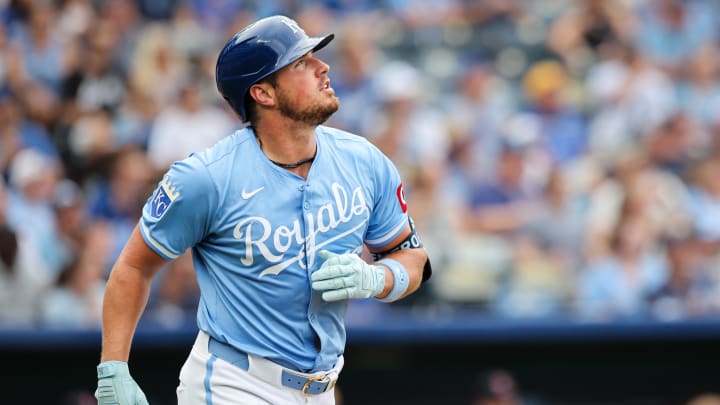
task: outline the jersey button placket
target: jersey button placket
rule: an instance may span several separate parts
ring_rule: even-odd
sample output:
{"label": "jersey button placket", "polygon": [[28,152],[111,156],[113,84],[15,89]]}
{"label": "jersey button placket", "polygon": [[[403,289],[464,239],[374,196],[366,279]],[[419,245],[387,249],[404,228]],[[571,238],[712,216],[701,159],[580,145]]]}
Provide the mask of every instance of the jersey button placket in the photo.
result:
{"label": "jersey button placket", "polygon": [[304,201],[303,204],[303,208],[306,212],[307,211],[309,210],[311,205],[310,206],[309,200],[308,202],[309,197],[308,193],[305,193],[306,189],[309,186],[306,184],[301,184],[298,186],[298,190],[303,193],[302,200]]}

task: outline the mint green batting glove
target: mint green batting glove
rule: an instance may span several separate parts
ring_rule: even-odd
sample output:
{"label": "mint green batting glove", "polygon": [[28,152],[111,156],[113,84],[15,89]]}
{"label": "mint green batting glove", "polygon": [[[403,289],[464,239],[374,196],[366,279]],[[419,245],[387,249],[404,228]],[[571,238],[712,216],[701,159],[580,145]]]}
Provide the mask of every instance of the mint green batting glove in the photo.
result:
{"label": "mint green batting glove", "polygon": [[337,254],[323,250],[317,253],[324,261],[320,268],[311,275],[313,290],[322,291],[322,298],[326,301],[336,301],[350,299],[360,299],[373,297],[382,292],[385,286],[385,267],[372,265],[367,263],[356,254]]}
{"label": "mint green batting glove", "polygon": [[98,382],[98,386],[95,392],[95,396],[98,401],[98,405],[149,405],[145,395],[134,380],[130,375],[127,363],[118,361],[107,361],[101,363],[97,366]]}

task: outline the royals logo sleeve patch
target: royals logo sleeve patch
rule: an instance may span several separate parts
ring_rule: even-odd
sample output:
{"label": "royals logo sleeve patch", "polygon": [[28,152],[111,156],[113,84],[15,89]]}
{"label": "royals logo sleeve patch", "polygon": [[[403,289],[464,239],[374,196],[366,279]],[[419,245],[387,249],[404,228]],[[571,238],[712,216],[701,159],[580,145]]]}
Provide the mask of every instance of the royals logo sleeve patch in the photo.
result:
{"label": "royals logo sleeve patch", "polygon": [[179,196],[179,192],[176,191],[176,187],[173,186],[170,180],[167,177],[162,180],[153,197],[151,203],[151,216],[156,219],[160,219],[168,209],[172,202]]}

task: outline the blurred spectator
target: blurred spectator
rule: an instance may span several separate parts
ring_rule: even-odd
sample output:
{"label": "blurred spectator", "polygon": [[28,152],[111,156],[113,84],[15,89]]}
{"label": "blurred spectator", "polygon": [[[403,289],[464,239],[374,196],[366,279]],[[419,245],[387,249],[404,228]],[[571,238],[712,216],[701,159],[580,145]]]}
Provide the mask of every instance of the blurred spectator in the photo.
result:
{"label": "blurred spectator", "polygon": [[537,199],[535,207],[528,209],[533,215],[526,217],[526,221],[517,230],[514,237],[510,238],[513,244],[513,263],[509,266],[510,270],[501,289],[496,306],[497,311],[504,316],[515,317],[544,317],[566,315],[574,297],[576,271],[584,262],[587,201],[584,195],[576,194],[569,190],[568,179],[557,170],[551,173],[549,180]]}
{"label": "blurred spectator", "polygon": [[585,79],[585,83],[590,106],[594,111],[590,126],[590,141],[592,153],[604,162],[612,163],[613,158],[621,155],[623,150],[637,142],[640,137],[654,130],[669,119],[676,109],[675,89],[671,80],[665,73],[642,56],[635,48],[628,44],[618,43],[608,58],[591,67]]}
{"label": "blurred spectator", "polygon": [[661,169],[681,176],[687,169],[692,159],[698,158],[703,154],[708,142],[704,133],[698,130],[697,123],[693,121],[686,115],[681,112],[673,115],[660,126],[647,134],[643,140],[645,149],[650,163]]}
{"label": "blurred spectator", "polygon": [[126,75],[130,72],[133,61],[133,56],[140,36],[143,32],[143,22],[139,12],[137,2],[125,0],[104,0],[98,13],[103,20],[111,24],[117,36],[117,42],[113,54],[113,66]]}
{"label": "blurred spectator", "polygon": [[[206,49],[214,49],[216,42],[224,37],[217,38],[218,34],[217,29],[205,29],[201,24],[199,20],[200,16],[197,14],[195,9],[188,2],[179,4],[174,10],[170,22],[170,32],[173,49],[192,60],[207,52]],[[213,8],[222,4],[217,4],[208,8]],[[230,13],[235,10],[229,10]],[[213,10],[217,12],[221,10]]]}
{"label": "blurred spectator", "polygon": [[626,42],[632,39],[636,23],[635,16],[625,0],[581,0],[572,2],[569,8],[553,22],[548,35],[548,44],[549,48],[563,58],[564,62],[575,71],[584,71],[606,52],[606,47],[618,42]]}
{"label": "blurred spectator", "polygon": [[64,153],[69,176],[80,181],[92,176],[109,156],[115,152],[114,137],[110,111],[100,109],[84,113],[71,122],[65,141],[67,144]]}
{"label": "blurred spectator", "polygon": [[180,0],[138,0],[137,3],[139,9],[146,18],[153,20],[160,20],[165,21],[169,19],[176,7],[180,4]]}
{"label": "blurred spectator", "polygon": [[594,192],[587,220],[588,242],[592,243],[585,254],[592,260],[599,254],[605,254],[607,246],[602,246],[602,241],[606,241],[625,214],[641,217],[648,225],[648,229],[652,231],[652,237],[659,243],[668,238],[686,237],[691,231],[691,222],[687,209],[688,190],[685,183],[676,175],[653,165],[645,152],[629,151],[618,160],[618,164],[611,170],[612,176],[602,180]]}
{"label": "blurred spectator", "polygon": [[203,29],[222,33],[227,32],[228,26],[231,25],[235,16],[244,12],[248,12],[249,7],[246,1],[234,0],[189,0],[187,5],[197,17],[197,19]]}
{"label": "blurred spectator", "polygon": [[36,267],[30,270],[36,273],[39,279],[49,281],[59,272],[62,265],[59,261],[59,249],[56,243],[57,232],[55,215],[52,206],[52,200],[60,171],[59,162],[31,149],[23,149],[16,154],[11,161],[9,171],[10,186],[9,200],[7,208],[7,218],[9,225],[19,233],[34,255],[39,259]]}
{"label": "blurred spectator", "polygon": [[720,304],[717,297],[720,286],[720,280],[715,269],[720,265],[720,260],[714,252],[709,252],[706,244],[693,235],[684,238],[668,239],[666,247],[670,269],[670,274],[667,281],[659,291],[652,295],[651,299],[653,316],[658,319],[670,321],[680,319],[706,316],[715,312]]}
{"label": "blurred spectator", "polygon": [[505,236],[510,235],[524,225],[536,214],[538,190],[528,186],[526,181],[529,168],[526,160],[527,152],[526,147],[513,145],[508,142],[502,148],[494,177],[491,179],[468,185],[468,198],[465,212],[461,221],[464,228],[473,232],[488,233],[497,233]]}
{"label": "blurred spectator", "polygon": [[4,183],[0,180],[0,326],[11,327],[26,327],[34,324],[39,303],[45,288],[50,283],[49,278],[42,270],[42,263],[39,263],[39,258],[32,245],[27,241],[28,237],[16,231],[8,220],[8,211],[9,195]]}
{"label": "blurred spectator", "polygon": [[149,97],[160,107],[171,104],[177,97],[180,89],[188,78],[188,69],[189,61],[173,47],[171,31],[168,25],[156,23],[141,28],[137,44],[131,57],[131,64],[129,72],[129,86]]}
{"label": "blurred spectator", "polygon": [[433,276],[433,283],[429,285],[436,299],[435,304],[448,303],[459,308],[468,307],[477,310],[491,312],[496,305],[495,301],[503,294],[503,283],[511,269],[514,258],[513,246],[505,237],[468,231],[454,228],[433,238],[431,243],[425,243],[429,247],[435,250],[437,254],[433,256],[433,266],[443,269]]}
{"label": "blurred spectator", "polygon": [[700,239],[708,241],[720,241],[720,176],[720,156],[715,155],[697,164],[692,171],[690,179],[689,209],[694,231]]}
{"label": "blurred spectator", "polygon": [[676,82],[678,106],[694,121],[707,126],[711,125],[720,119],[720,56],[717,45],[712,43],[706,43],[693,54],[689,58],[683,69],[682,74]]}
{"label": "blurred spectator", "polygon": [[537,403],[519,390],[517,380],[510,372],[500,369],[495,369],[479,375],[476,380],[474,390],[474,394],[471,401],[471,405],[529,405]]}
{"label": "blurred spectator", "polygon": [[202,103],[199,86],[197,82],[188,82],[181,86],[178,102],[162,109],[155,120],[148,141],[148,157],[157,171],[164,171],[175,161],[183,159],[195,151],[200,151],[212,145],[222,138],[231,134],[240,124],[225,111],[217,107]]}
{"label": "blurred spectator", "polygon": [[52,201],[56,219],[57,231],[58,261],[65,267],[79,255],[89,223],[85,198],[81,189],[78,184],[71,180],[67,179],[62,179],[57,185]]}
{"label": "blurred spectator", "polygon": [[112,125],[114,134],[113,138],[116,145],[121,148],[129,145],[133,145],[146,151],[148,141],[154,120],[157,116],[157,106],[151,98],[142,92],[140,92],[131,87],[127,89],[128,92],[123,102],[119,107],[114,116]]}
{"label": "blurred spectator", "polygon": [[58,117],[60,106],[59,100],[56,94],[52,92],[49,88],[36,81],[26,81],[13,90],[18,100],[21,104],[27,118],[32,120],[48,129],[52,129]]}
{"label": "blurred spectator", "polygon": [[4,171],[12,158],[21,149],[32,149],[35,151],[54,158],[58,157],[58,153],[51,139],[50,134],[46,131],[44,127],[31,120],[27,119],[24,115],[24,111],[14,96],[9,92],[4,92],[0,94],[0,136],[2,147],[0,150],[0,167]]}
{"label": "blurred spectator", "polygon": [[101,258],[107,263],[111,263],[119,253],[130,233],[137,223],[143,203],[149,197],[153,183],[158,180],[154,170],[147,157],[141,150],[133,147],[126,147],[113,156],[107,168],[107,178],[98,180],[89,187],[87,201],[90,219],[95,222],[108,224],[113,230],[112,235],[111,248],[107,256]]}
{"label": "blurred spectator", "polygon": [[403,176],[405,189],[414,202],[412,215],[421,229],[432,214],[435,206],[438,184],[444,172],[450,140],[447,126],[438,110],[423,103],[421,91],[423,82],[422,73],[408,63],[401,61],[392,61],[381,66],[374,75],[373,89],[377,102],[376,109],[373,113],[374,120],[366,121],[365,128],[362,132],[394,161]]}
{"label": "blurred spectator", "polygon": [[522,234],[515,237],[513,241],[513,262],[504,284],[499,289],[499,293],[495,303],[495,313],[508,318],[539,318],[563,315],[568,313],[570,300],[574,292],[574,287],[571,263],[558,251],[553,251],[547,243],[534,235]]}
{"label": "blurred spectator", "polygon": [[94,250],[102,239],[92,232],[87,235],[86,243],[93,244],[93,248],[88,246],[78,258],[67,265],[60,274],[54,287],[49,290],[42,300],[41,311],[41,318],[44,324],[51,327],[76,328],[98,328],[101,321],[101,312],[105,282],[105,269],[97,257],[103,257],[103,251]]}
{"label": "blurred spectator", "polygon": [[39,1],[29,2],[27,19],[16,26],[12,32],[11,38],[20,50],[30,79],[38,82],[47,87],[55,96],[59,96],[60,88],[63,77],[79,63],[77,52],[77,48],[71,38],[61,36],[55,9],[51,2]]}
{"label": "blurred spectator", "polygon": [[113,111],[122,103],[126,87],[121,73],[113,64],[113,52],[117,45],[118,37],[114,25],[106,19],[94,20],[85,37],[86,45],[83,49],[83,64],[75,71],[68,75],[64,83],[63,98],[69,102],[75,103],[73,109],[79,115],[89,112],[93,112],[103,108]]}
{"label": "blurred spectator", "polygon": [[12,42],[9,37],[8,31],[9,27],[0,23],[0,91],[5,93],[13,89],[17,89],[21,83],[27,80],[27,73],[24,64],[24,60],[20,51]]}
{"label": "blurred spectator", "polygon": [[462,15],[461,1],[455,0],[445,0],[441,1],[425,0],[396,0],[389,2],[392,13],[397,16],[400,20],[410,28],[422,32],[423,28],[442,26],[449,21]]}
{"label": "blurred spectator", "polygon": [[[517,128],[511,136],[528,138],[533,144],[533,149],[546,163],[537,160],[538,181],[542,182],[546,181],[547,171],[554,166],[563,166],[586,153],[588,139],[587,120],[571,96],[574,83],[565,66],[554,60],[541,60],[532,65],[525,74],[522,80],[522,89],[526,105],[512,120],[526,122],[528,133],[520,134]],[[545,163],[549,167],[542,167]]]}
{"label": "blurred spectator", "polygon": [[636,41],[637,49],[654,64],[663,69],[672,76],[676,76],[682,69],[683,65],[691,55],[698,51],[702,45],[717,38],[717,23],[715,11],[711,3],[703,0],[695,1],[675,0],[644,1],[638,13],[639,20],[637,26]]}
{"label": "blurred spectator", "polygon": [[[452,141],[450,163],[472,182],[487,180],[493,177],[502,146],[503,127],[516,107],[510,88],[493,70],[489,64],[479,62],[470,63],[461,70],[455,87],[455,91],[444,97],[443,108],[446,115]],[[452,192],[463,193],[462,186]]]}
{"label": "blurred spectator", "polygon": [[63,37],[70,38],[81,36],[88,30],[95,15],[95,8],[93,7],[92,0],[64,0],[59,6],[57,16],[58,30]]}
{"label": "blurred spectator", "polygon": [[357,19],[344,24],[336,40],[337,61],[329,74],[336,95],[340,100],[342,107],[330,118],[331,124],[353,133],[364,134],[368,120],[372,120],[372,103],[368,103],[374,97],[372,85],[381,54],[379,47],[375,44],[374,32],[366,28],[369,20]]}
{"label": "blurred spectator", "polygon": [[630,208],[630,204],[626,201],[621,218],[608,242],[608,254],[591,262],[581,271],[578,281],[577,294],[577,308],[582,318],[601,321],[618,318],[648,316],[650,297],[662,288],[669,275],[669,267],[661,246],[657,246],[652,224]]}
{"label": "blurred spectator", "polygon": [[193,261],[191,252],[187,251],[163,269],[159,282],[153,293],[153,301],[150,305],[149,315],[155,323],[171,328],[175,328],[194,324],[199,297],[199,288],[195,277]]}
{"label": "blurred spectator", "polygon": [[[593,185],[570,185],[574,181],[568,173],[557,170],[550,172],[549,178],[538,197],[536,212],[518,232],[536,240],[550,255],[570,269],[576,269],[586,257],[584,252],[588,213],[588,200],[587,189]],[[572,167],[572,171],[579,172],[583,170],[594,171],[596,167],[581,167],[593,165],[584,161],[585,165],[577,164]],[[588,183],[596,182],[597,173],[586,173]]]}

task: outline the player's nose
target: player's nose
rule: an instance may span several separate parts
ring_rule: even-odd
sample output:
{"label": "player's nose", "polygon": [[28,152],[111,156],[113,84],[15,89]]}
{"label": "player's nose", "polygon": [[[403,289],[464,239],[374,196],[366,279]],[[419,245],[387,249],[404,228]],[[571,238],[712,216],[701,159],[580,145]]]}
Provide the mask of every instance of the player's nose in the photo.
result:
{"label": "player's nose", "polygon": [[320,77],[327,74],[330,70],[330,66],[319,58],[313,57],[314,61],[316,62],[318,66],[316,72],[317,70],[317,74],[319,78]]}

